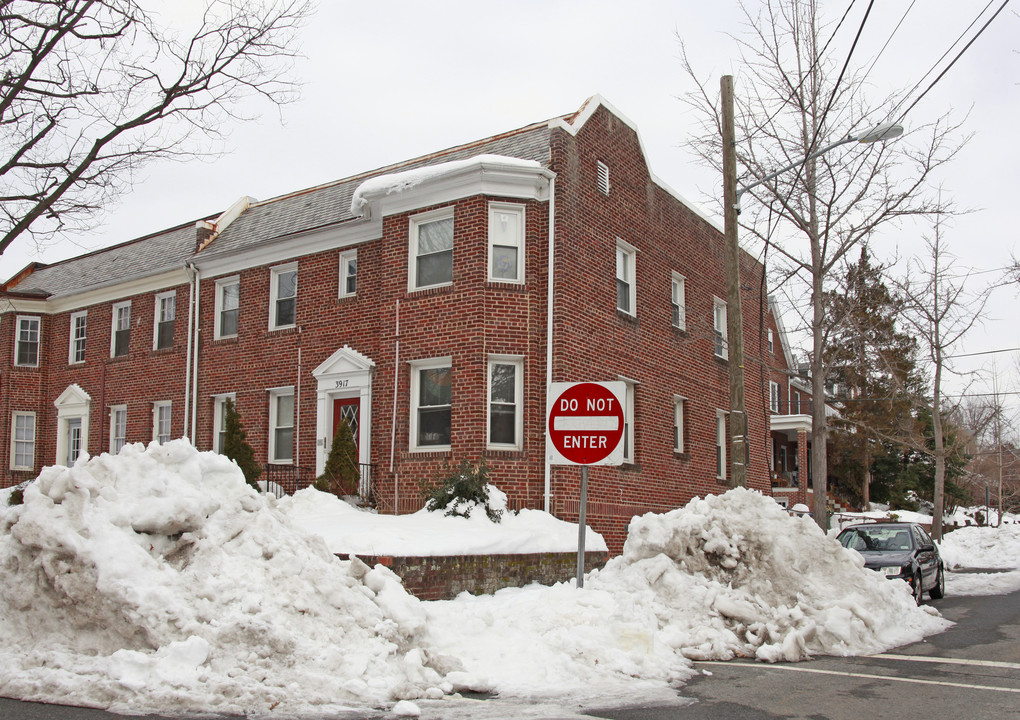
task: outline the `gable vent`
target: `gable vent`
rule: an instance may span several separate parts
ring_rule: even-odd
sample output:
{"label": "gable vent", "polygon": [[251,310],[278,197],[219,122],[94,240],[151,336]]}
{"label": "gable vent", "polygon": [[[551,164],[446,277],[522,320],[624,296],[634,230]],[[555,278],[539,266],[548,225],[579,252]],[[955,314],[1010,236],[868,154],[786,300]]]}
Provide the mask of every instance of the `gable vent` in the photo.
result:
{"label": "gable vent", "polygon": [[604,163],[598,160],[597,164],[598,186],[600,192],[605,195],[609,195],[609,189],[610,185],[609,180],[609,167]]}

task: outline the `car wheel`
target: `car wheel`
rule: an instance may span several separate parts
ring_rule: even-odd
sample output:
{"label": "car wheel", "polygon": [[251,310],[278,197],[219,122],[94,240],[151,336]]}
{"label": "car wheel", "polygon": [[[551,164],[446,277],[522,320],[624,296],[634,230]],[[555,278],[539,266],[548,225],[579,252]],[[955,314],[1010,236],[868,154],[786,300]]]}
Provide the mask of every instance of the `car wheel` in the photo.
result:
{"label": "car wheel", "polygon": [[940,599],[944,597],[945,591],[945,580],[943,567],[938,567],[936,582],[929,592],[930,597],[933,599]]}
{"label": "car wheel", "polygon": [[923,592],[922,581],[922,577],[920,573],[915,575],[913,582],[913,594],[915,602],[918,606],[922,603]]}

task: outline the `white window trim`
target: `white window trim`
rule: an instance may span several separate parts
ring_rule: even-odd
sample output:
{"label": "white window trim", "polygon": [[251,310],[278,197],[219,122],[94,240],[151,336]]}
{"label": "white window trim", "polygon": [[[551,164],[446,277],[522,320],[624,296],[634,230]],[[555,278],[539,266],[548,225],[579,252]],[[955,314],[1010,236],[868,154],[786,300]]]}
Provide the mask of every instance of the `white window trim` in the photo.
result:
{"label": "white window trim", "polygon": [[[278,425],[278,412],[276,400],[280,397],[287,396],[295,397],[295,389],[293,385],[269,389],[269,416],[268,439],[268,463],[276,465],[294,465],[296,451],[292,434],[291,458],[277,458],[276,431],[279,427],[287,427]],[[297,407],[295,398],[294,415],[290,427],[296,431],[296,419]]]}
{"label": "white window trim", "polygon": [[726,480],[728,472],[727,462],[726,423],[727,411],[720,409],[716,409],[716,444],[719,467],[716,477],[719,480]]}
{"label": "white window trim", "polygon": [[[451,368],[451,415],[453,402],[452,391],[452,356],[433,358],[408,362],[411,370],[410,385],[410,400],[409,404],[410,414],[410,428],[409,447],[412,452],[442,452],[451,450],[451,445],[418,445],[418,416],[420,392],[420,371],[429,369],[442,368]],[[452,416],[451,418],[451,432],[452,430]]]}
{"label": "white window trim", "polygon": [[[497,283],[520,284],[525,283],[525,249],[526,221],[525,206],[520,204],[490,202],[488,208],[488,258],[487,271],[489,281]],[[499,213],[517,216],[519,232],[514,245],[517,250],[517,276],[513,278],[494,277],[493,272],[493,265],[494,245],[493,229]],[[506,247],[510,245],[500,245]]]}
{"label": "white window trim", "polygon": [[68,353],[68,365],[81,364],[85,362],[85,348],[83,347],[83,357],[80,361],[75,359],[76,343],[76,334],[77,320],[83,318],[85,319],[84,335],[81,339],[84,344],[87,340],[87,311],[74,312],[70,316],[69,344]]}
{"label": "white window trim", "polygon": [[674,452],[680,454],[685,453],[685,421],[687,397],[678,395],[674,395],[674,416],[673,420],[674,432]]}
{"label": "white window trim", "polygon": [[629,304],[630,308],[627,310],[620,308],[617,301],[616,306],[617,310],[631,316],[636,317],[637,312],[636,303],[636,268],[637,248],[618,237],[616,243],[616,249],[623,252],[630,257],[630,261],[629,266],[626,272],[627,277],[620,279],[619,272],[619,264],[617,261],[617,270],[615,276],[616,281],[623,280],[629,285]]}
{"label": "white window trim", "polygon": [[[220,278],[215,281],[214,320],[214,340],[237,337],[237,333],[229,334],[225,335],[221,333],[221,313],[224,312],[223,301],[224,292],[225,288],[233,285],[237,285],[239,291],[240,279],[240,275],[235,275],[227,277]],[[238,317],[240,308],[240,295],[238,291]]]}
{"label": "white window trim", "polygon": [[780,413],[780,384],[774,381],[769,381],[770,394],[769,399],[771,413]]}
{"label": "white window trim", "polygon": [[[409,220],[409,245],[408,268],[408,292],[412,292],[429,289],[450,286],[454,283],[452,281],[422,286],[417,285],[418,229],[421,225],[449,218],[455,220],[455,209],[452,205],[412,216]],[[456,250],[456,240],[454,246],[454,254]]]}
{"label": "white window trim", "polygon": [[294,298],[295,302],[294,322],[287,324],[276,324],[277,310],[277,303],[279,299],[279,284],[278,279],[280,275],[291,272],[298,273],[298,262],[293,262],[278,266],[270,268],[270,291],[269,314],[269,331],[294,328],[297,324],[297,300],[299,289],[299,277],[295,276]]}
{"label": "white window trim", "polygon": [[[16,318],[14,340],[14,365],[20,367],[39,367],[41,362],[42,346],[42,327],[41,316],[29,315],[18,315]],[[36,347],[36,362],[31,364],[27,363],[20,363],[18,360],[22,322],[32,320],[36,321],[37,326],[35,343]]]}
{"label": "white window trim", "polygon": [[[523,446],[523,415],[524,401],[523,392],[524,358],[518,355],[489,355],[486,380],[487,401],[486,406],[486,436],[487,448],[495,450],[521,450]],[[515,443],[492,443],[491,438],[492,398],[492,381],[493,369],[495,365],[513,365],[515,369],[514,382],[514,390],[515,424],[514,431]]]}
{"label": "white window trim", "polygon": [[109,406],[110,436],[110,441],[109,450],[111,454],[118,454],[120,449],[114,446],[118,438],[116,424],[116,417],[118,412],[123,412],[125,421],[124,428],[124,444],[127,445],[127,405],[121,405]]}
{"label": "white window trim", "polygon": [[[10,466],[11,470],[34,470],[35,457],[38,434],[38,424],[35,412],[23,411],[12,411],[11,425]],[[32,465],[16,465],[16,449],[18,441],[16,437],[17,417],[31,417],[33,421],[32,446]],[[28,443],[25,440],[19,442]]]}
{"label": "white window trim", "polygon": [[[357,269],[357,249],[353,249],[344,251],[339,254],[339,287],[338,298],[356,297],[357,293],[358,278]],[[355,263],[355,289],[352,293],[347,291],[347,282],[349,268],[352,261]]]}
{"label": "white window trim", "polygon": [[228,398],[234,405],[236,411],[236,392],[232,392],[213,395],[213,417],[212,440],[211,446],[213,451],[222,455],[223,448],[219,446],[219,438],[224,429],[225,415],[225,405]]}
{"label": "white window trim", "polygon": [[767,340],[768,350],[770,354],[774,353],[774,336],[773,331],[770,327],[767,331]]}
{"label": "white window trim", "polygon": [[[672,326],[682,331],[686,330],[686,281],[684,276],[674,271],[671,275],[671,320]],[[672,315],[672,306],[675,300],[678,305],[679,309],[677,322],[673,322]],[[680,292],[675,292],[678,287]]]}
{"label": "white window trim", "polygon": [[[176,322],[176,291],[170,291],[156,294],[154,300],[154,313],[153,336],[153,341],[152,346],[153,350],[158,349],[159,329],[161,318],[161,311],[163,300],[169,298],[174,298],[174,322]],[[173,348],[172,342],[169,347],[164,349]]]}
{"label": "white window trim", "polygon": [[125,301],[112,304],[111,309],[110,342],[110,358],[117,357],[115,354],[116,344],[116,334],[118,330],[118,325],[120,310],[124,308],[128,309],[128,338],[128,352],[121,357],[128,357],[130,353],[131,305],[131,301]]}
{"label": "white window trim", "polygon": [[636,455],[635,446],[636,435],[635,428],[635,409],[637,381],[618,375],[618,380],[625,383],[624,434],[624,443],[623,464],[634,464]]}
{"label": "white window trim", "polygon": [[[717,357],[723,359],[728,359],[728,317],[727,302],[717,297],[713,297],[713,354]],[[715,332],[720,333],[722,341],[721,352],[716,346]],[[719,317],[719,309],[722,308],[722,322],[720,328]]]}
{"label": "white window trim", "polygon": [[168,427],[167,438],[167,442],[173,439],[172,422],[172,401],[157,401],[152,404],[153,423],[152,424],[153,429],[152,436],[153,440],[159,442],[160,430],[159,426],[161,411],[163,408],[167,408],[168,416],[167,421]]}

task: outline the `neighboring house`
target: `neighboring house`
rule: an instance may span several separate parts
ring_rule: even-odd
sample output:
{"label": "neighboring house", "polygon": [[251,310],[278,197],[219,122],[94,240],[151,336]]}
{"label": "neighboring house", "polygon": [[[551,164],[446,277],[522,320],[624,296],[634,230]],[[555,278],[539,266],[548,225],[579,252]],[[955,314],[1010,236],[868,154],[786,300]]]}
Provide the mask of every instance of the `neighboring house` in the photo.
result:
{"label": "neighboring house", "polygon": [[[262,202],[245,197],[221,214],[49,266],[34,263],[0,287],[0,446],[8,449],[0,486],[33,476],[44,464],[72,462],[81,453],[116,452],[124,444],[189,436],[199,449],[220,449],[224,401],[231,397],[270,480],[307,482],[322,469],[339,418],[351,421],[363,469],[362,491],[384,512],[409,512],[421,508],[420,482],[461,461],[483,459],[514,508],[544,508],[567,520],[578,517],[580,468],[548,465],[545,446],[546,388],[549,382],[622,380],[627,386],[625,465],[590,469],[588,521],[618,553],[633,515],[677,508],[694,496],[725,491],[729,472],[728,399],[724,242],[720,228],[651,174],[635,127],[597,96],[575,113],[378,170]],[[743,313],[767,317],[776,352],[770,355],[756,322],[744,324],[747,387],[781,377],[783,408],[788,408],[797,384],[769,369],[784,358],[779,329],[758,289],[763,287],[761,263],[742,252]],[[770,493],[770,456],[766,406],[749,402],[749,486]],[[805,445],[798,427],[774,431],[773,436]]]}

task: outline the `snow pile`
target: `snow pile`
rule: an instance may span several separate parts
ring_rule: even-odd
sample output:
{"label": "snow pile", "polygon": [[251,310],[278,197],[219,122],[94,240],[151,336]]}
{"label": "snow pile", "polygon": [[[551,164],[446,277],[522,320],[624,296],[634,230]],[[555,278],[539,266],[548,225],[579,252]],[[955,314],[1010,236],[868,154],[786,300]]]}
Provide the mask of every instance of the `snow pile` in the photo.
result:
{"label": "snow pile", "polygon": [[863,567],[863,558],[826,537],[809,518],[791,518],[777,503],[757,492],[736,488],[723,495],[692,500],[685,508],[662,515],[647,515],[633,520],[623,556],[612,559],[602,571],[591,574],[580,591],[571,584],[503,590],[486,597],[462,596],[451,602],[427,603],[429,644],[461,659],[476,683],[510,695],[555,696],[582,687],[611,695],[636,690],[638,677],[645,697],[691,675],[691,659],[729,659],[739,655],[767,661],[800,660],[816,654],[850,655],[876,652],[941,631],[949,625],[933,608],[915,606],[906,583],[894,583]]}
{"label": "snow pile", "polygon": [[[946,567],[952,571],[947,575],[948,595],[980,595],[1003,594],[1020,590],[1020,525],[1004,523],[1000,528],[967,526],[945,534],[939,548]],[[985,570],[986,572],[964,572],[972,569]]]}
{"label": "snow pile", "polygon": [[[489,489],[490,507],[502,511],[500,523],[492,523],[481,506],[467,516],[449,516],[423,509],[413,514],[399,516],[379,515],[357,509],[333,495],[309,488],[281,500],[277,507],[302,528],[323,538],[332,553],[380,556],[425,556],[568,552],[577,552],[578,525],[560,520],[543,511],[523,509],[516,513],[508,512],[506,494],[490,484]],[[586,550],[607,551],[603,537],[589,528],[586,532]]]}
{"label": "snow pile", "polygon": [[50,467],[24,491],[24,504],[0,507],[0,695],[116,708],[227,713],[297,712],[344,703],[373,704],[404,698],[438,698],[451,689],[441,675],[457,663],[432,655],[420,642],[425,616],[421,603],[406,593],[396,577],[385,568],[336,560],[321,539],[302,532],[266,498],[248,487],[236,466],[220,455],[198,452],[182,439],[162,446],[128,446],[118,455],[79,460],[72,468]]}

